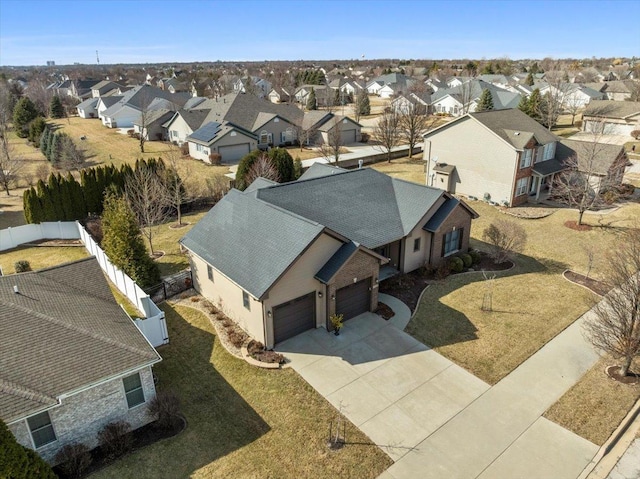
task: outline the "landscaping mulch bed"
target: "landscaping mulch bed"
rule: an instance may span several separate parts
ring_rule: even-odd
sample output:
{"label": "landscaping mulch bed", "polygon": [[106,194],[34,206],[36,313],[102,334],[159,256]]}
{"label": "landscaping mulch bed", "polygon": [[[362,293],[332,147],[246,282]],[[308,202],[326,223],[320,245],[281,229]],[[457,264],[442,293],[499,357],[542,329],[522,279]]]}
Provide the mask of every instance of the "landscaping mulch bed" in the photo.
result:
{"label": "landscaping mulch bed", "polygon": [[393,310],[386,304],[379,301],[378,306],[374,312],[386,320],[388,320],[392,318],[395,314]]}
{"label": "landscaping mulch bed", "polygon": [[557,210],[550,208],[539,207],[525,206],[518,207],[514,207],[510,208],[503,207],[499,207],[499,209],[502,213],[519,218],[524,219],[539,219],[547,217],[554,213]]}
{"label": "landscaping mulch bed", "polygon": [[[425,275],[421,268],[410,273],[398,275],[381,282],[380,285],[380,292],[386,294],[396,297],[406,304],[410,309],[412,313],[416,310],[420,296],[425,288],[430,284],[438,281],[434,274]],[[471,268],[462,272],[499,271],[503,271],[511,269],[514,265],[510,260],[499,264],[494,263],[492,259],[484,252],[480,252],[481,256],[481,261]]]}
{"label": "landscaping mulch bed", "polygon": [[606,283],[597,280],[592,278],[588,278],[584,275],[568,270],[563,273],[564,277],[571,282],[578,284],[601,296],[606,295],[610,289]]}
{"label": "landscaping mulch bed", "polygon": [[[131,439],[132,446],[126,455],[162,440],[175,436],[182,432],[188,426],[185,418],[181,415],[180,420],[172,429],[161,429],[155,423],[151,423],[128,433]],[[100,446],[90,451],[92,461],[90,465],[79,477],[84,478],[97,471],[121,459],[122,456],[115,458],[105,453]],[[69,476],[64,473],[59,466],[52,468],[60,479],[73,479],[79,476]]]}
{"label": "landscaping mulch bed", "polygon": [[606,374],[612,379],[613,379],[624,384],[636,384],[640,383],[640,375],[629,370],[626,376],[621,376],[620,371],[620,366],[614,365],[615,366],[610,366],[605,369]]}
{"label": "landscaping mulch bed", "polygon": [[565,227],[578,231],[590,231],[592,228],[592,226],[585,224],[578,225],[576,221],[571,220],[567,220],[564,224]]}

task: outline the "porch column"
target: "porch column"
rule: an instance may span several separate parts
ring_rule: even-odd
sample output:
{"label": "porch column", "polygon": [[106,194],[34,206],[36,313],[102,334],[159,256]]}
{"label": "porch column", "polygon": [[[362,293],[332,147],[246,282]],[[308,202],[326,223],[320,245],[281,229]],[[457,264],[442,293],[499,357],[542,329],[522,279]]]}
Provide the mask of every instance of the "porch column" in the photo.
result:
{"label": "porch column", "polygon": [[555,177],[555,173],[552,173],[550,179],[548,183],[547,183],[549,187],[548,191],[548,195],[550,196],[552,191],[553,183],[553,181]]}
{"label": "porch column", "polygon": [[538,177],[537,187],[536,192],[536,203],[539,199],[539,197],[542,183],[543,177]]}

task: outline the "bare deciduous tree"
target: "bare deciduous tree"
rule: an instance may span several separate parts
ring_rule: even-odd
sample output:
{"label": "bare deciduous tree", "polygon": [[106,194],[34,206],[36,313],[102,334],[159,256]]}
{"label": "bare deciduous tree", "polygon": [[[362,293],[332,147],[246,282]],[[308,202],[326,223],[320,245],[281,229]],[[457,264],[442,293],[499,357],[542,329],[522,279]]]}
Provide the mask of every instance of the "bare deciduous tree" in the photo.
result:
{"label": "bare deciduous tree", "polygon": [[426,115],[426,109],[420,105],[412,105],[405,111],[400,113],[400,130],[402,138],[406,141],[409,146],[409,158],[413,157],[413,150],[417,144],[421,141],[423,133],[431,128],[437,120],[437,117]]}
{"label": "bare deciduous tree", "polygon": [[154,234],[154,228],[168,218],[169,203],[167,195],[167,189],[159,175],[151,168],[142,166],[135,169],[133,173],[126,178],[125,185],[125,196],[135,214],[136,218],[141,229],[148,241],[151,255],[154,255],[153,245],[152,241]]}
{"label": "bare deciduous tree", "polygon": [[336,165],[338,164],[343,144],[342,131],[340,127],[340,123],[338,121],[327,133],[326,141],[323,141],[319,148],[321,155],[329,160],[333,158]]}
{"label": "bare deciduous tree", "polygon": [[245,180],[247,185],[251,184],[255,180],[260,177],[277,182],[280,182],[280,176],[278,171],[272,161],[266,153],[262,153],[252,164],[248,172]]}
{"label": "bare deciduous tree", "polygon": [[599,142],[604,126],[604,122],[596,122],[592,126],[593,139],[589,141],[580,142],[580,150],[564,161],[564,170],[555,176],[552,188],[554,196],[568,206],[578,210],[578,225],[582,225],[583,216],[586,211],[600,206],[604,202],[603,193],[617,182],[619,183],[619,177],[624,171],[624,162],[618,162],[607,175],[603,175],[602,168],[599,160],[608,145]]}
{"label": "bare deciduous tree", "polygon": [[487,227],[483,232],[483,240],[490,244],[491,248],[490,255],[496,264],[500,264],[512,259],[515,254],[520,252],[524,249],[527,239],[527,234],[523,227],[513,221],[499,219]]}
{"label": "bare deciduous tree", "polygon": [[640,355],[640,230],[637,223],[636,228],[628,230],[624,233],[623,238],[614,250],[610,251],[607,262],[606,281],[614,289],[593,307],[593,315],[584,325],[586,335],[593,345],[622,361],[620,368],[620,376],[627,376],[633,360]]}
{"label": "bare deciduous tree", "polygon": [[584,105],[582,101],[578,96],[576,91],[574,92],[570,92],[566,94],[564,100],[563,105],[565,109],[568,113],[572,115],[571,126],[574,126],[576,116],[580,110]]}
{"label": "bare deciduous tree", "polygon": [[6,127],[0,124],[0,187],[5,191],[7,196],[10,196],[10,189],[14,186],[18,179],[18,175],[24,165],[24,160],[20,155],[16,154],[13,146],[9,143],[6,132]]}
{"label": "bare deciduous tree", "polygon": [[401,138],[400,115],[394,111],[388,111],[381,116],[373,132],[373,137],[379,144],[380,149],[387,154],[387,161],[391,163],[391,150],[400,143]]}
{"label": "bare deciduous tree", "polygon": [[308,146],[312,144],[317,134],[317,129],[309,122],[305,122],[303,117],[295,122],[294,127],[296,133],[296,137],[300,147],[301,152],[303,150],[304,146]]}
{"label": "bare deciduous tree", "polygon": [[181,160],[181,152],[176,146],[171,145],[169,152],[166,156],[168,165],[168,169],[165,170],[164,184],[166,188],[167,198],[168,202],[176,212],[177,218],[177,225],[182,226],[182,205],[187,202],[193,199],[191,194],[189,181],[192,171],[190,166],[192,160]]}

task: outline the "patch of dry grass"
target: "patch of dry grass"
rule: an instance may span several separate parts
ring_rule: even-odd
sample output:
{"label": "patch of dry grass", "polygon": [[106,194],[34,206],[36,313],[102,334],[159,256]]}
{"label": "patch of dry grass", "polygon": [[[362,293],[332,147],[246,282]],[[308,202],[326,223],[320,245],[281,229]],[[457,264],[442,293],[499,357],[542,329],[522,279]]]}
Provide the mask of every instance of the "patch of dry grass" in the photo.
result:
{"label": "patch of dry grass", "polygon": [[411,159],[404,157],[392,160],[391,163],[385,162],[379,162],[368,166],[387,175],[420,184],[425,185],[425,164],[422,158],[422,154],[417,154]]}
{"label": "patch of dry grass", "polygon": [[599,278],[606,263],[606,252],[614,249],[621,227],[629,227],[640,213],[640,204],[628,204],[609,215],[589,214],[585,216],[586,222],[595,226],[592,230],[580,232],[564,227],[564,221],[576,218],[577,212],[561,208],[549,217],[532,220],[508,217],[495,207],[477,201],[468,203],[481,215],[472,225],[472,246],[484,250],[487,246],[482,240],[482,231],[496,219],[507,219],[521,225],[528,234],[528,242],[523,253],[516,259],[517,268],[506,273],[498,273],[493,290],[493,313],[487,313],[480,310],[486,288],[481,274],[453,276],[441,283],[431,286],[424,295],[416,314],[407,327],[407,332],[489,383],[497,382],[585,312],[589,307],[588,294],[584,289],[565,280],[561,274],[566,268],[585,274],[587,267],[587,255],[585,247],[594,247],[595,256],[591,277]]}
{"label": "patch of dry grass", "polygon": [[164,360],[155,367],[159,390],[173,390],[180,398],[188,426],[181,434],[132,453],[93,475],[96,479],[117,477],[121,479],[146,477],[163,478],[253,478],[262,477],[285,478],[375,478],[391,465],[392,461],[360,431],[348,421],[346,427],[347,445],[338,451],[329,451],[326,442],[330,422],[336,419],[338,412],[292,369],[270,371],[253,367],[229,354],[220,344],[212,325],[202,313],[193,309],[164,305],[171,343],[158,349]]}
{"label": "patch of dry grass", "polygon": [[[607,366],[618,363],[609,357],[603,357],[568,391],[545,413],[545,417],[598,445],[604,444],[631,408],[640,397],[640,384],[630,385],[623,384],[609,378],[604,371]],[[640,365],[636,363],[636,371]]]}
{"label": "patch of dry grass", "polygon": [[43,246],[32,247],[27,246],[23,246],[0,252],[0,265],[5,274],[15,274],[14,263],[20,260],[28,260],[33,271],[54,266],[64,263],[78,260],[89,256],[87,250],[82,246],[57,247]]}

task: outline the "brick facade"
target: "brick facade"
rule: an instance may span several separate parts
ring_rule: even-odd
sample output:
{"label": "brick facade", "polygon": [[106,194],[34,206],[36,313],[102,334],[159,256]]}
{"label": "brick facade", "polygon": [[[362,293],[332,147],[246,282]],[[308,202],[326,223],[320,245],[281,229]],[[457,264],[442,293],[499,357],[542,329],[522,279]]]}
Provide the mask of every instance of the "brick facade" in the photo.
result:
{"label": "brick facade", "polygon": [[343,287],[348,286],[364,279],[369,278],[370,282],[369,288],[371,293],[370,298],[371,299],[370,310],[374,310],[377,306],[378,302],[378,285],[377,281],[380,264],[378,259],[359,250],[341,269],[327,286],[328,304],[327,312],[327,329],[331,330],[333,329],[328,319],[331,315],[335,314],[336,308],[336,303],[335,298],[337,290]]}
{"label": "brick facade", "polygon": [[[520,169],[521,156],[525,153],[520,151],[516,156],[515,171],[515,178],[513,186],[511,203],[511,207],[519,206],[527,202],[529,198],[529,189],[531,186],[531,179],[529,182],[525,194],[516,197],[517,181],[522,178],[531,177],[533,173],[533,167],[536,159],[537,149],[535,149],[532,154],[532,158],[531,165],[528,167]],[[533,149],[536,147],[537,143],[535,139],[531,139],[524,148],[527,149]]]}
{"label": "brick facade", "polygon": [[[70,443],[82,443],[92,449],[98,445],[97,434],[105,425],[112,421],[123,420],[128,422],[133,430],[148,424],[152,420],[147,414],[147,406],[149,402],[155,395],[155,388],[152,375],[151,366],[139,371],[145,399],[144,403],[129,409],[126,400],[122,378],[118,378],[61,400],[60,406],[50,409],[49,414],[56,436],[56,441],[43,446],[37,450],[38,454],[51,464],[55,464],[54,457],[61,448]],[[20,444],[33,449],[33,445],[26,418],[16,423],[9,424],[9,428]]]}
{"label": "brick facade", "polygon": [[433,266],[441,263],[444,257],[442,253],[444,240],[445,235],[454,228],[463,230],[461,247],[458,252],[467,252],[469,247],[469,241],[472,217],[468,210],[459,204],[455,209],[446,219],[441,225],[439,229],[433,234],[432,251],[430,262]]}

